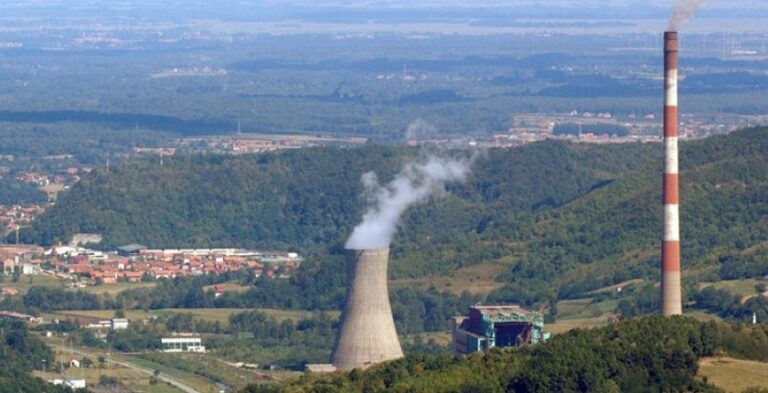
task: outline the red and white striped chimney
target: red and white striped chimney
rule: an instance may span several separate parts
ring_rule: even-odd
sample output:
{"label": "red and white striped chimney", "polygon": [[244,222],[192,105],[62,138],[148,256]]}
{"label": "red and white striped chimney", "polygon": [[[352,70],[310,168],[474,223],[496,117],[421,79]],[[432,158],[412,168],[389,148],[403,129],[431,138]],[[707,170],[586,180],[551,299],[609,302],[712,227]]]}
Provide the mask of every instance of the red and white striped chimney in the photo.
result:
{"label": "red and white striped chimney", "polygon": [[680,221],[679,210],[678,141],[678,42],[677,31],[665,32],[664,38],[665,66],[664,150],[663,200],[664,204],[664,234],[662,246],[662,267],[661,290],[662,314],[666,316],[682,314],[681,277]]}

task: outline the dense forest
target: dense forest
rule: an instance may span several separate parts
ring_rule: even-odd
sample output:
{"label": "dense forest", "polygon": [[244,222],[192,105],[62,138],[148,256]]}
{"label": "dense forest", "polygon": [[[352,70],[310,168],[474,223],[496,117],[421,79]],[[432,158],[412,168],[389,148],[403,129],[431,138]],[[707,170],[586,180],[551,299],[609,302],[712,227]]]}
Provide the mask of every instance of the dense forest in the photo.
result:
{"label": "dense forest", "polygon": [[0,205],[13,205],[17,204],[21,205],[26,204],[40,204],[48,202],[48,195],[43,191],[33,185],[7,178],[0,178]]}
{"label": "dense forest", "polygon": [[546,343],[514,350],[494,350],[465,357],[445,355],[434,356],[414,355],[364,371],[356,370],[324,376],[309,375],[279,386],[251,385],[241,393],[314,392],[482,392],[486,393],[509,392],[719,392],[722,391],[697,376],[699,359],[717,354],[727,354],[734,357],[763,361],[768,360],[768,325],[746,326],[719,324],[714,322],[702,323],[690,318],[647,317],[639,319],[626,320],[604,328],[589,330],[575,330],[555,337]]}

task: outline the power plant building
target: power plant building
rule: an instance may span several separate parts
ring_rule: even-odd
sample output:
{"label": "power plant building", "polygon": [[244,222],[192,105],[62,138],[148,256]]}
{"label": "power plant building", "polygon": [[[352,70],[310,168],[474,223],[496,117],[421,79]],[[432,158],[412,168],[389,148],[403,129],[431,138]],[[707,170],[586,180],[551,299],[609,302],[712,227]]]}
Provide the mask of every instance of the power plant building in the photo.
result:
{"label": "power plant building", "polygon": [[455,317],[452,331],[454,352],[461,354],[468,354],[485,350],[496,347],[504,348],[521,346],[539,343],[547,340],[551,334],[544,331],[544,317],[541,313],[526,309],[518,305],[506,305],[504,306],[475,306],[470,308],[468,317]]}

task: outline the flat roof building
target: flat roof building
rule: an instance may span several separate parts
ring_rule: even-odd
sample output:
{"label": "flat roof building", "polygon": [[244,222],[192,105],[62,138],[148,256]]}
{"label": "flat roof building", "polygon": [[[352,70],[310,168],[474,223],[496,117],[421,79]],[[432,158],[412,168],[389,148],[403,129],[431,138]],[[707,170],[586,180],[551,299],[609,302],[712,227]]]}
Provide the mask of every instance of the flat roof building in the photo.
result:
{"label": "flat roof building", "polygon": [[452,331],[454,352],[461,354],[467,354],[484,350],[495,347],[505,348],[541,343],[549,338],[549,333],[544,332],[544,318],[541,313],[526,309],[518,305],[505,305],[503,306],[476,306],[470,307],[468,317],[455,317]]}
{"label": "flat roof building", "polygon": [[164,352],[191,352],[202,353],[206,352],[206,348],[202,344],[201,338],[197,337],[184,337],[182,338],[161,338],[162,350]]}

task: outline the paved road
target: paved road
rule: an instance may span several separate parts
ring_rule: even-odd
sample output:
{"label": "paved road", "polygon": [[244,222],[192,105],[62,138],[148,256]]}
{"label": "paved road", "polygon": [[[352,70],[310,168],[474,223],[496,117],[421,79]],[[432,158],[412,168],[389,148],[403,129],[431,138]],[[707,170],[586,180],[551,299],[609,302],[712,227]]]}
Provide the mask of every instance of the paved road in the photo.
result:
{"label": "paved road", "polygon": [[[187,393],[201,393],[201,392],[173,378],[161,373],[157,378]],[[109,359],[109,362],[118,365],[143,373],[150,376],[154,376],[154,370],[135,365],[128,362]],[[85,356],[95,356],[95,354],[77,350],[74,350],[68,347],[61,346],[57,344],[56,346],[63,350]]]}

